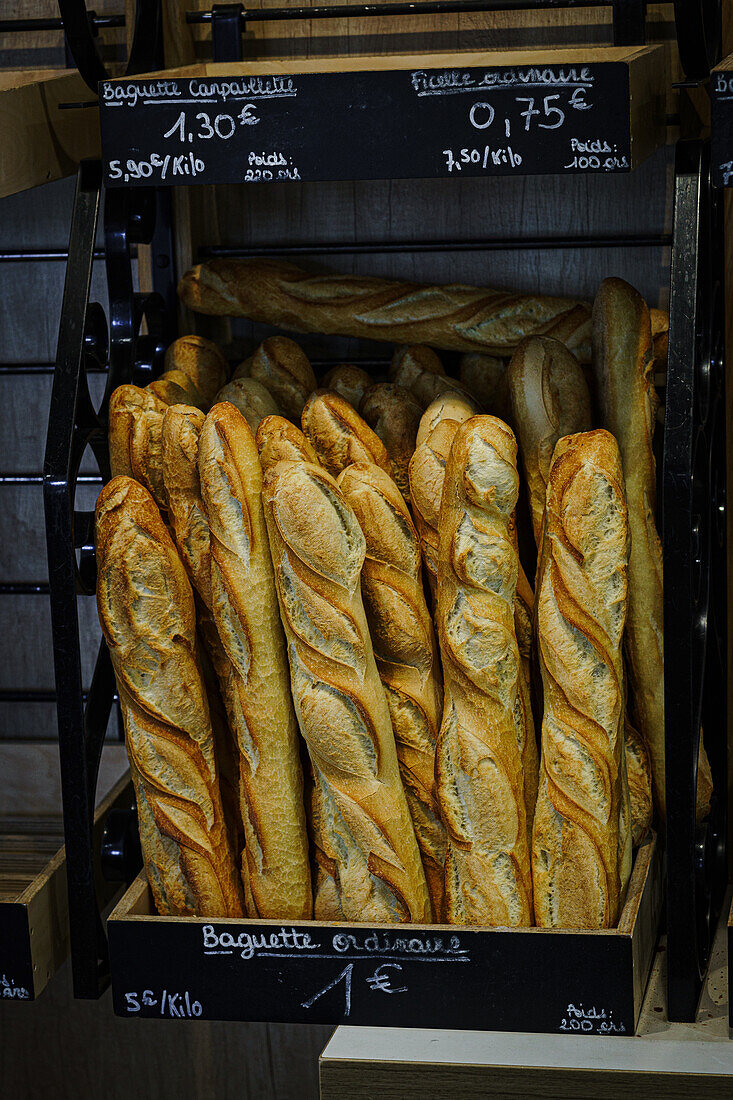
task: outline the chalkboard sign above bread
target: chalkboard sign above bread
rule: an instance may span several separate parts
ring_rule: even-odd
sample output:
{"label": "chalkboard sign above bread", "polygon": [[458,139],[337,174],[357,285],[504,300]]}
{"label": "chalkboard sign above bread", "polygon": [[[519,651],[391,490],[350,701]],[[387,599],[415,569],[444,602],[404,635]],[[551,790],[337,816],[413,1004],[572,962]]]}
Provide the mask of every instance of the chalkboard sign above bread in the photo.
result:
{"label": "chalkboard sign above bread", "polygon": [[129,186],[402,178],[451,178],[579,172],[628,172],[664,142],[664,53],[661,47],[616,48],[520,51],[207,64],[100,83],[101,124],[106,186]]}

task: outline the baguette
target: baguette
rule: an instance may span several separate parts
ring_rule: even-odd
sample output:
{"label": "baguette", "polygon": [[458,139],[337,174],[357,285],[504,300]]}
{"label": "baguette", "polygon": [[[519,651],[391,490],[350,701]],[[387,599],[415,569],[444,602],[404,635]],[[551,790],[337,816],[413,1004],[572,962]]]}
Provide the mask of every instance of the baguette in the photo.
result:
{"label": "baguette", "polygon": [[339,488],[353,510],[366,541],[366,555],[361,576],[361,589],[377,666],[386,694],[395,737],[400,772],[422,858],[435,919],[441,921],[444,916],[444,883],[447,846],[446,833],[440,817],[435,780],[435,751],[442,710],[442,676],[433,626],[422,589],[419,541],[408,509],[394,481],[375,464],[349,465],[338,479]]}
{"label": "baguette", "polygon": [[216,404],[206,418],[200,437],[198,462],[202,497],[210,529],[212,612],[232,670],[225,692],[229,717],[239,745],[241,807],[245,837],[242,871],[249,916],[279,919],[310,918],[312,902],[297,725],[289,692],[285,641],[278,615],[272,566],[261,501],[262,474],[254,439],[245,419],[231,404]]}
{"label": "baguette", "polygon": [[314,450],[302,431],[282,416],[268,416],[263,419],[257,429],[256,442],[262,468],[265,474],[270,467],[283,460],[304,461],[318,465],[318,460]]}
{"label": "baguette", "polygon": [[503,407],[503,394],[507,364],[507,360],[480,353],[467,353],[460,357],[459,376],[462,383],[475,397],[484,409],[498,415],[496,410]]}
{"label": "baguette", "polygon": [[324,468],[334,477],[353,462],[373,462],[391,475],[392,465],[384,444],[370,427],[344,399],[335,394],[318,390],[311,395],[302,411],[302,428]]}
{"label": "baguette", "polygon": [[308,396],[317,386],[316,378],[307,357],[297,343],[285,337],[277,336],[265,340],[254,353],[251,364],[251,377],[261,383],[273,396],[276,402],[286,415],[297,420],[300,416]]}
{"label": "baguette", "polygon": [[162,469],[161,442],[163,416],[169,405],[154,392],[131,385],[124,385],[116,388],[111,395],[109,405],[109,441],[111,473],[113,477],[122,475],[134,478],[150,492],[159,508],[164,511],[167,507]]}
{"label": "baguette", "polygon": [[520,343],[507,368],[507,382],[511,407],[512,422],[518,438],[522,463],[529,495],[529,500],[536,545],[540,547],[548,477],[555,444],[563,436],[591,430],[590,396],[582,369],[571,352],[560,342],[548,337],[534,337]]}
{"label": "baguette", "polygon": [[366,390],[372,385],[374,380],[365,370],[353,365],[345,364],[332,369],[321,379],[320,388],[336,393],[347,401],[357,411]]}
{"label": "baguette", "polygon": [[388,375],[391,381],[407,390],[420,405],[423,410],[440,395],[450,393],[459,393],[471,399],[472,395],[459,381],[446,375],[438,357],[430,348],[418,346],[397,348],[394,354]]}
{"label": "baguette", "polygon": [[442,815],[451,842],[446,867],[447,912],[450,923],[525,926],[532,923],[532,895],[529,846],[522,762],[524,728],[519,689],[523,677],[515,633],[513,611],[518,565],[509,525],[516,504],[519,482],[516,466],[516,444],[510,428],[492,416],[476,416],[457,429],[446,467],[439,523],[438,590],[438,630],[445,685],[444,712],[438,741],[436,773]]}
{"label": "baguette", "polygon": [[[665,739],[662,550],[655,523],[656,499],[656,466],[651,442],[659,403],[653,383],[653,352],[649,311],[643,299],[631,286],[619,279],[605,279],[598,293],[593,310],[594,362],[603,425],[616,437],[620,449],[625,479],[631,538],[629,569],[629,605],[625,644],[632,708],[632,716],[651,757],[655,804],[661,820],[665,819]],[[697,816],[700,821],[708,812],[713,783],[701,735],[698,756]]]}
{"label": "baguette", "polygon": [[191,334],[177,339],[170,345],[165,354],[164,365],[166,373],[177,369],[189,378],[200,396],[202,408],[208,409],[214,402],[216,393],[225,385],[229,375],[229,369],[227,361],[220,349],[211,341],[200,336]]}
{"label": "baguette", "polygon": [[452,420],[462,423],[478,413],[479,409],[473,399],[454,391],[449,391],[435,398],[425,410],[420,421],[416,437],[416,447],[421,446],[428,438],[440,420]]}
{"label": "baguette", "polygon": [[273,259],[213,260],[190,269],[179,282],[178,293],[184,304],[195,312],[220,316],[238,316],[283,327],[291,331],[347,336],[406,344],[419,344],[463,352],[481,351],[494,355],[507,355],[528,335],[554,335],[587,362],[590,355],[590,306],[575,300],[523,294],[460,285],[432,286],[356,275],[311,275],[294,265]]}
{"label": "baguette", "polygon": [[247,378],[239,377],[234,379],[226,385],[216,394],[216,403],[228,402],[234,405],[247,421],[252,432],[255,433],[261,420],[270,415],[279,415],[279,409],[271,394],[264,385],[253,378]]}
{"label": "baguette", "polygon": [[114,668],[125,727],[127,751],[138,804],[140,835],[146,870],[158,913],[177,916],[236,917],[243,915],[241,891],[225,827],[215,759],[210,716],[196,644],[194,602],[188,579],[159,511],[147,490],[128,477],[116,477],[102,489],[96,505],[96,540],[98,563],[97,600],[100,620]]}
{"label": "baguette", "polygon": [[624,741],[630,803],[632,842],[635,848],[641,844],[651,827],[653,815],[653,804],[651,770],[648,753],[639,733],[626,718],[624,726]]}
{"label": "baguette", "polygon": [[391,460],[394,479],[403,497],[409,501],[409,489],[408,466],[415,449],[417,432],[423,409],[402,386],[390,383],[379,383],[369,387],[365,393],[359,408],[360,415],[382,441]]}
{"label": "baguette", "polygon": [[549,476],[543,544],[536,603],[538,648],[544,691],[540,779],[533,834],[533,868],[535,912],[538,926],[568,928],[608,928],[616,925],[631,869],[631,841],[623,732],[625,699],[622,642],[627,609],[629,529],[618,446],[611,435],[603,429],[562,438],[556,446]]}
{"label": "baguette", "polygon": [[298,718],[322,795],[322,809],[327,820],[322,830],[331,872],[347,920],[424,922],[430,920],[430,902],[416,839],[399,773],[395,742],[385,695],[374,658],[359,587],[366,542],[353,513],[333,479],[319,467],[301,462],[283,461],[266,471],[263,495],[282,618],[288,641],[292,692]]}

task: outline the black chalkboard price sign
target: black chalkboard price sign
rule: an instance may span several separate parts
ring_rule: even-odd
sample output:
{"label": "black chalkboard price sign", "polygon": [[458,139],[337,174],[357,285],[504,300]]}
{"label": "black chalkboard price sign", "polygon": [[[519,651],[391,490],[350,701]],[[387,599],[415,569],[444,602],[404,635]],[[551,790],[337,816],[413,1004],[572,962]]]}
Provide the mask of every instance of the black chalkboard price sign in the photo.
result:
{"label": "black chalkboard price sign", "polygon": [[632,67],[624,60],[546,62],[546,56],[536,63],[434,67],[433,59],[423,67],[401,67],[331,71],[268,71],[263,65],[199,66],[186,74],[104,82],[100,86],[101,128],[106,186],[128,186],[401,178],[429,178],[583,172],[618,173],[632,168]]}
{"label": "black chalkboard price sign", "polygon": [[0,903],[0,1000],[29,1000],[34,998],[34,978],[31,954],[27,906],[22,903]]}
{"label": "black chalkboard price sign", "polygon": [[733,55],[727,58],[711,73],[710,80],[711,108],[711,140],[712,180],[714,185],[720,187],[733,186]]}

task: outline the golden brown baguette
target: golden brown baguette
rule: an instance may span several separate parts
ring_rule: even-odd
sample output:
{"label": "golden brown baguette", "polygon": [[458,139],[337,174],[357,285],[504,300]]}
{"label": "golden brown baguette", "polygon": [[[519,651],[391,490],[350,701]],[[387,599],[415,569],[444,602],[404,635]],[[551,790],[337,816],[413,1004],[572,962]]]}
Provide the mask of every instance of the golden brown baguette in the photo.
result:
{"label": "golden brown baguette", "polygon": [[159,508],[166,509],[167,505],[162,471],[161,448],[162,420],[168,405],[154,392],[131,385],[124,385],[116,388],[110,397],[109,410],[109,440],[111,472],[113,476],[124,475],[134,478],[150,492]]}
{"label": "golden brown baguette", "polygon": [[297,726],[289,691],[285,641],[278,615],[273,571],[261,500],[262,473],[252,431],[234,406],[224,403],[214,406],[205,421],[199,441],[199,469],[202,497],[210,529],[212,608],[219,634],[231,665],[231,678],[225,693],[228,712],[240,749],[240,796],[245,838],[242,872],[249,915],[281,919],[307,918],[313,912]]}
{"label": "golden brown baguette", "polygon": [[101,492],[96,505],[96,540],[98,567],[97,599],[100,620],[113,662],[125,727],[126,745],[137,797],[141,840],[146,869],[158,912],[164,915],[223,917],[243,916],[241,889],[225,829],[209,712],[196,645],[194,602],[187,576],[157,508],[148,491],[128,477],[115,477]]}
{"label": "golden brown baguette", "polygon": [[653,819],[653,804],[651,770],[648,753],[640,735],[626,717],[624,724],[624,740],[626,765],[630,803],[631,827],[633,847],[638,847],[647,835]]}
{"label": "golden brown baguette", "polygon": [[274,259],[251,260],[213,260],[190,269],[179,282],[178,292],[184,304],[196,312],[212,315],[239,316],[284,327],[291,331],[339,335],[409,344],[421,344],[461,352],[483,351],[493,355],[507,354],[526,336],[540,334],[557,336],[585,362],[590,356],[590,306],[575,300],[524,294],[458,285],[433,286],[355,275],[311,275],[294,265]]}
{"label": "golden brown baguette", "polygon": [[512,422],[518,439],[521,460],[529,495],[529,500],[536,545],[540,547],[548,476],[555,445],[562,436],[588,431],[592,428],[590,397],[582,369],[573,355],[561,342],[548,337],[533,337],[521,343],[513,355],[507,370],[507,382],[511,407]]}
{"label": "golden brown baguette", "polygon": [[555,449],[548,484],[543,547],[536,601],[538,646],[544,693],[540,779],[533,838],[533,872],[536,921],[540,927],[603,928],[616,925],[631,869],[631,837],[624,751],[624,675],[622,645],[627,610],[629,529],[619,449],[613,437],[603,429],[561,438]]}
{"label": "golden brown baguette", "polygon": [[444,919],[444,884],[447,841],[440,814],[435,783],[435,749],[442,711],[442,676],[433,626],[422,586],[419,541],[407,507],[394,481],[379,467],[367,463],[351,465],[340,475],[337,483],[355,515],[366,541],[366,555],[361,575],[361,590],[377,666],[385,689],[395,737],[400,771],[422,858],[435,919],[439,922]]}
{"label": "golden brown baguette", "polygon": [[516,468],[516,444],[510,428],[492,416],[477,416],[458,427],[447,463],[440,513],[438,571],[438,633],[444,673],[445,698],[436,765],[439,801],[451,844],[446,869],[447,912],[450,923],[519,926],[532,924],[532,898],[529,845],[522,765],[524,727],[519,695],[522,673],[513,616],[518,562],[508,525],[517,500],[519,480]]}
{"label": "golden brown baguette", "polygon": [[420,421],[416,438],[416,447],[424,444],[440,420],[452,420],[462,423],[478,413],[479,408],[472,398],[454,391],[448,391],[435,398],[425,410]]}
{"label": "golden brown baguette", "polygon": [[165,355],[164,365],[166,373],[175,370],[180,371],[190,379],[201,398],[200,407],[207,409],[213,404],[217,393],[225,384],[229,375],[229,369],[227,361],[221,350],[211,341],[203,337],[191,334],[178,339],[169,346]]}
{"label": "golden brown baguette", "polygon": [[251,361],[251,377],[261,383],[271,393],[280,409],[290,418],[298,420],[309,395],[317,386],[315,375],[305,354],[297,343],[283,336],[276,336],[265,340],[257,349]]}
{"label": "golden brown baguette", "polygon": [[395,742],[385,695],[375,661],[360,592],[360,577],[365,555],[365,541],[354,514],[333,479],[322,468],[302,462],[283,461],[270,468],[264,478],[263,495],[282,618],[288,641],[292,692],[298,719],[322,793],[322,810],[327,819],[322,831],[346,919],[423,922],[430,919],[430,902],[415,835],[399,773]]}
{"label": "golden brown baguette", "polygon": [[385,446],[376,434],[347,401],[336,394],[319,390],[312,393],[302,412],[302,429],[316,453],[320,462],[334,478],[347,466],[355,462],[373,462],[392,475],[392,464]]}
{"label": "golden brown baguette", "polygon": [[239,377],[234,379],[226,385],[216,394],[216,403],[228,402],[234,405],[247,421],[254,434],[263,418],[272,415],[279,415],[279,410],[276,402],[267,388],[255,379]]}
{"label": "golden brown baguette", "polygon": [[181,559],[193,587],[198,631],[207,660],[202,664],[209,702],[224,811],[232,837],[237,839],[232,849],[238,862],[244,843],[239,791],[239,750],[226,718],[226,701],[216,695],[226,694],[231,675],[230,663],[218,634],[212,612],[210,532],[203,505],[198,468],[199,438],[205,419],[204,414],[193,406],[177,405],[166,409],[162,427],[162,468],[168,505],[168,521]]}
{"label": "golden brown baguette", "polygon": [[468,353],[461,356],[459,370],[460,381],[467,387],[484,409],[495,415],[501,415],[495,410],[503,408],[503,391],[507,364],[507,360],[480,353]]}
{"label": "golden brown baguette", "polygon": [[422,408],[403,387],[392,383],[378,383],[368,388],[359,407],[359,414],[381,440],[385,446],[392,463],[393,477],[402,495],[409,501],[408,464],[415,450],[416,436],[422,413]]}
{"label": "golden brown baguette", "polygon": [[420,346],[397,347],[388,372],[391,381],[407,390],[420,405],[423,410],[440,395],[448,393],[459,393],[469,398],[473,399],[466,387],[456,379],[447,376],[437,355],[431,348]]}
{"label": "golden brown baguette", "polygon": [[297,461],[298,460],[318,464],[318,459],[310,443],[301,430],[282,416],[268,416],[261,421],[256,434],[256,442],[263,472],[267,472],[270,467],[285,459]]}
{"label": "golden brown baguette", "polygon": [[363,369],[351,364],[346,364],[336,367],[327,372],[321,380],[319,388],[336,393],[347,401],[357,411],[366,390],[373,384],[373,378]]}
{"label": "golden brown baguette", "polygon": [[[658,401],[653,382],[653,353],[649,310],[640,295],[621,279],[605,279],[595,300],[593,315],[594,363],[603,425],[616,437],[620,449],[625,479],[631,538],[629,569],[629,607],[625,641],[633,719],[650,753],[655,802],[661,820],[665,818],[665,751],[662,550],[655,523],[656,501],[656,466],[652,444]],[[711,775],[701,736],[698,760],[697,812],[699,821],[707,814],[712,790]]]}

